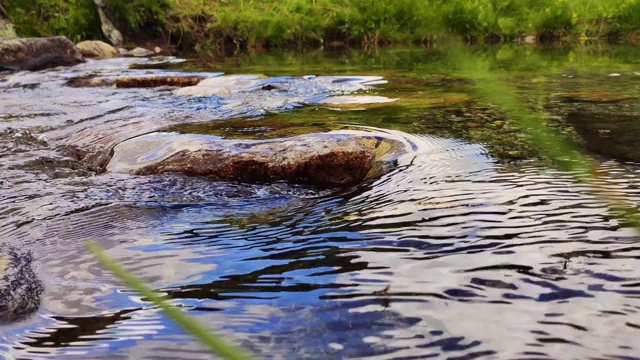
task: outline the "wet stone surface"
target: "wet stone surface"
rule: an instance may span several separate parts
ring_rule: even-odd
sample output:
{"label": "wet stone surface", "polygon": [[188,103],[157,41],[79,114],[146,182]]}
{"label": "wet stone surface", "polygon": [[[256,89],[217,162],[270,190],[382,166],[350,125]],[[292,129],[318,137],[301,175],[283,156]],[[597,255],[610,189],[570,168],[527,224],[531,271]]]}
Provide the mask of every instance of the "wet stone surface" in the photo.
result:
{"label": "wet stone surface", "polygon": [[376,145],[380,142],[386,142],[382,147],[398,149],[399,153],[394,154],[386,153],[395,158],[402,155],[402,146],[392,139],[377,138],[365,132],[341,131],[266,140],[227,140],[211,136],[199,135],[163,133],[151,134],[125,141],[114,148],[114,154],[107,167],[108,171],[142,175],[168,173],[179,173],[195,176],[208,176],[215,179],[237,181],[247,183],[269,183],[281,181],[311,185],[337,187],[353,186],[362,182],[373,169],[376,159]]}

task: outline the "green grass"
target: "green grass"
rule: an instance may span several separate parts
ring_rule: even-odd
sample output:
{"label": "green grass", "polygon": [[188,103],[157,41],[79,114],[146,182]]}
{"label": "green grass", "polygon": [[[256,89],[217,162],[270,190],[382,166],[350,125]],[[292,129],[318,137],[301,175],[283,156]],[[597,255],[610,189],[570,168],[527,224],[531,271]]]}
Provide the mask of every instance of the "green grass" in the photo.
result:
{"label": "green grass", "polygon": [[107,256],[103,248],[92,242],[86,242],[87,249],[96,256],[101,265],[110,271],[118,278],[123,281],[126,285],[140,294],[159,308],[173,321],[183,329],[187,333],[192,336],[211,351],[224,359],[233,360],[248,360],[252,358],[247,352],[230,344],[204,327],[203,325],[174,306],[170,305],[162,296],[152,290],[134,275],[126,270],[111,258]]}
{"label": "green grass", "polygon": [[[339,43],[369,47],[392,43],[424,42],[435,39],[444,34],[454,34],[470,40],[494,39],[507,40],[534,34],[546,39],[560,39],[583,40],[589,38],[618,37],[629,36],[638,38],[640,27],[640,0],[541,0],[533,2],[528,0],[399,0],[389,1],[367,0],[107,0],[110,18],[124,35],[131,40],[142,38],[176,42],[201,51],[209,51],[230,46],[239,48],[316,47]],[[65,35],[74,40],[100,37],[99,21],[92,0],[3,0],[3,4],[21,36]]]}

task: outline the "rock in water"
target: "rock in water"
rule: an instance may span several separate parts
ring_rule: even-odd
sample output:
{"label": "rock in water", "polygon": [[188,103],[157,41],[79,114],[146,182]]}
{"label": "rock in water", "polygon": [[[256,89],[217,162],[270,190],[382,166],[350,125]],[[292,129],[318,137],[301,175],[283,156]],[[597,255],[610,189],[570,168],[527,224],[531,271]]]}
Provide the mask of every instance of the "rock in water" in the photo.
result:
{"label": "rock in water", "polygon": [[2,244],[0,247],[0,324],[4,324],[22,320],[37,311],[40,305],[42,293],[44,292],[44,287],[41,281],[37,277],[32,268],[32,254],[20,252],[13,248]]}
{"label": "rock in water", "polygon": [[134,174],[138,175],[168,173],[182,173],[187,175],[210,176],[217,179],[237,181],[249,183],[265,183],[279,181],[320,186],[348,186],[356,184],[364,180],[374,167],[376,158],[375,137],[349,134],[344,132],[329,132],[317,134],[308,134],[287,138],[263,140],[229,140],[207,135],[160,133],[149,134],[125,141],[114,148],[114,154],[107,167],[108,171]]}
{"label": "rock in water", "polygon": [[115,48],[108,44],[102,41],[96,41],[90,40],[88,41],[84,41],[77,44],[78,49],[84,57],[89,58],[95,58],[100,59],[111,58],[119,56],[119,52]]}
{"label": "rock in water", "polygon": [[623,161],[627,161],[640,162],[640,147],[637,146],[637,141],[640,136],[640,116],[633,114],[599,112],[577,111],[573,111],[568,114],[567,119],[568,123],[574,127],[576,131],[584,140],[584,146],[589,151]]}
{"label": "rock in water", "polygon": [[155,54],[154,52],[140,47],[137,47],[132,50],[128,52],[128,55],[136,57],[143,57],[150,56]]}
{"label": "rock in water", "polygon": [[574,102],[597,103],[614,103],[636,99],[636,97],[628,94],[604,91],[599,91],[583,91],[564,93],[559,95],[560,99],[566,102]]}
{"label": "rock in water", "polygon": [[120,77],[115,80],[116,87],[123,88],[144,88],[165,86],[180,87],[184,87],[197,85],[203,78],[199,76],[141,76],[137,77]]}
{"label": "rock in water", "polygon": [[62,36],[57,37],[41,38],[0,39],[0,68],[6,68],[12,70],[38,70],[51,67],[73,65],[84,61],[83,57],[73,42]]}

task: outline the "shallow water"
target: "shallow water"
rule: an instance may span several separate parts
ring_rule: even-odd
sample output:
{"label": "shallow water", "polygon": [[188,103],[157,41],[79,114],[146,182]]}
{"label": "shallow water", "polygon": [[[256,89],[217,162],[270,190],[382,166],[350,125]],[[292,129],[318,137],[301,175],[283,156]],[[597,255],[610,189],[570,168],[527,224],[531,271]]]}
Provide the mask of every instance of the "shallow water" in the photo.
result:
{"label": "shallow water", "polygon": [[[638,238],[607,211],[609,207],[569,175],[528,159],[514,163],[495,156],[491,144],[474,143],[480,128],[492,132],[495,121],[459,127],[457,118],[444,123],[434,121],[459,103],[439,103],[441,98],[471,96],[471,85],[457,77],[441,49],[385,49],[376,54],[364,53],[242,56],[229,59],[203,59],[178,63],[165,70],[127,69],[132,62],[147,64],[148,59],[95,61],[72,68],[8,75],[0,85],[0,182],[0,234],[3,242],[34,252],[34,268],[46,287],[40,310],[24,321],[0,327],[0,350],[17,358],[197,359],[211,356],[161,314],[100,267],[82,245],[88,238],[108,249],[108,254],[214,330],[263,358],[485,359],[631,359],[640,357],[640,271]],[[282,184],[246,185],[173,175],[139,177],[98,171],[114,146],[127,139],[159,130],[210,134],[225,137],[269,138],[272,131],[287,136],[314,131],[329,131],[348,124],[391,136],[411,145],[392,171],[354,188],[325,190]],[[537,104],[552,117],[563,119],[572,111],[638,114],[637,100],[608,103],[560,102],[555,95],[569,91],[601,90],[640,96],[639,51],[623,47],[556,49],[505,46],[473,49],[474,55],[491,60],[527,103]],[[266,74],[255,83],[233,83],[227,90],[196,97],[170,89],[77,88],[65,86],[67,79],[88,74],[103,76],[166,74],[187,71],[210,77],[226,74]],[[640,166],[599,154],[600,190],[636,205],[640,200]],[[380,95],[399,100],[358,109],[335,109],[322,100],[335,95]]]}

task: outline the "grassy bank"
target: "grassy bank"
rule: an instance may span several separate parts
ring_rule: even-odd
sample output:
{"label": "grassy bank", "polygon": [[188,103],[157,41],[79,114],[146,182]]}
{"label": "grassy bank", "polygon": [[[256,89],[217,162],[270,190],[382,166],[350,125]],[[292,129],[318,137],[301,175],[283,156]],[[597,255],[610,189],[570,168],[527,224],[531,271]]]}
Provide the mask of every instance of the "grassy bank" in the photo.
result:
{"label": "grassy bank", "polygon": [[[635,42],[640,39],[640,0],[542,0],[535,2],[524,0],[398,0],[391,2],[372,0],[113,0],[107,0],[109,14],[115,24],[131,42],[141,39],[169,42],[202,51],[233,47],[263,48],[286,47],[312,47],[338,45],[376,46],[389,43],[428,42],[443,34],[452,34],[462,36],[471,41],[503,41],[533,35],[542,40],[602,38],[628,39]],[[99,19],[92,0],[0,0],[21,36],[36,36],[62,34],[76,40],[101,37]]]}

